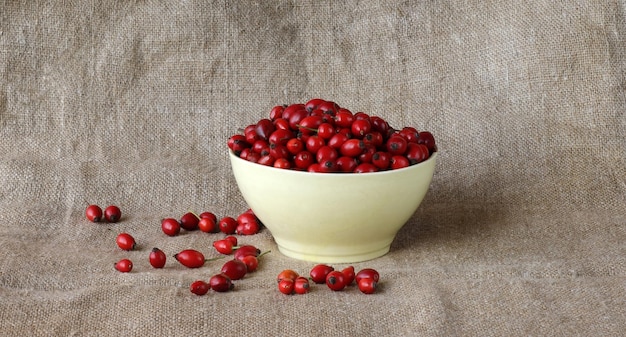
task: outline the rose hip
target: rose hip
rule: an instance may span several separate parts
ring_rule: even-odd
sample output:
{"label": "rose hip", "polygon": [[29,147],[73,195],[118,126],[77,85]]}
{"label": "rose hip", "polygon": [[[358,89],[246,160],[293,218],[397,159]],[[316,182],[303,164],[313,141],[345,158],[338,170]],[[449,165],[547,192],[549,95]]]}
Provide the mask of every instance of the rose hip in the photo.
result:
{"label": "rose hip", "polygon": [[346,283],[344,274],[339,271],[335,270],[328,273],[326,278],[325,281],[326,285],[332,290],[335,291],[339,291],[343,290],[346,286]]}
{"label": "rose hip", "polygon": [[226,292],[232,290],[234,287],[234,285],[229,277],[223,274],[217,274],[212,276],[209,280],[209,284],[212,290],[213,290],[217,292]]}
{"label": "rose hip", "polygon": [[324,264],[317,264],[311,269],[310,273],[310,277],[313,282],[317,284],[322,284],[326,282],[326,278],[328,274],[332,271],[334,271],[334,267]]}
{"label": "rose hip", "polygon": [[247,268],[246,264],[242,261],[237,259],[233,259],[224,263],[221,269],[221,273],[227,276],[232,280],[237,280],[241,279],[245,276],[247,272]]}
{"label": "rose hip", "polygon": [[210,285],[204,281],[200,280],[198,280],[193,282],[190,286],[190,291],[194,294],[201,296],[205,295],[209,290],[210,289]]}
{"label": "rose hip", "polygon": [[180,232],[181,228],[180,224],[177,219],[171,218],[166,218],[161,221],[161,226],[162,230],[166,235],[171,236],[177,236]]}
{"label": "rose hip", "polygon": [[119,207],[112,205],[105,208],[104,212],[104,216],[107,221],[111,223],[115,223],[119,221],[121,217],[121,211]]}
{"label": "rose hip", "polygon": [[190,249],[186,249],[174,255],[174,258],[184,266],[190,268],[198,268],[203,266],[206,260],[202,253],[196,250]]}
{"label": "rose hip", "polygon": [[133,265],[132,261],[128,259],[123,259],[119,261],[114,265],[115,269],[121,272],[126,273],[132,271]]}
{"label": "rose hip", "polygon": [[228,216],[222,218],[219,222],[219,228],[222,233],[229,234],[234,234],[238,225],[237,220],[232,217]]}
{"label": "rose hip", "polygon": [[130,234],[126,233],[120,233],[116,238],[116,242],[119,248],[123,250],[129,251],[134,249],[136,246],[136,242],[135,240]]}
{"label": "rose hip", "polygon": [[197,230],[198,228],[198,224],[200,219],[194,213],[190,212],[188,212],[183,215],[180,220],[180,224],[183,229],[190,231]]}
{"label": "rose hip", "polygon": [[305,294],[309,292],[310,291],[310,287],[309,280],[305,277],[300,276],[295,279],[294,284],[293,291],[297,294]]}
{"label": "rose hip", "polygon": [[103,216],[103,212],[101,208],[97,205],[89,205],[86,209],[85,214],[87,219],[92,222],[99,222],[101,221]]}
{"label": "rose hip", "polygon": [[156,248],[153,248],[149,255],[149,262],[153,268],[162,268],[165,266],[166,260],[166,256],[164,252],[158,248],[154,247]]}

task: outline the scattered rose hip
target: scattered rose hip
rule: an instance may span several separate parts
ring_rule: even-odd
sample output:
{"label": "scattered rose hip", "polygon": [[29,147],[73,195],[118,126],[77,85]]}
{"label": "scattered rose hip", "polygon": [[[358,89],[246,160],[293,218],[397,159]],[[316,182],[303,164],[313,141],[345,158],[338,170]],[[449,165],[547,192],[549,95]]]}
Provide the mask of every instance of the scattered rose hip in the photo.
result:
{"label": "scattered rose hip", "polygon": [[206,259],[203,253],[194,249],[185,249],[174,255],[175,259],[184,266],[190,268],[199,268],[203,266],[207,262],[222,258],[220,257],[210,259]]}
{"label": "scattered rose hip", "polygon": [[163,251],[158,248],[154,247],[156,248],[153,248],[149,255],[149,262],[152,267],[159,269],[164,267],[167,259],[166,255]]}
{"label": "scattered rose hip", "polygon": [[227,142],[229,149],[238,156],[243,159],[263,165],[286,169],[325,173],[333,172],[362,173],[399,169],[422,162],[438,150],[433,135],[427,131],[419,131],[410,125],[397,130],[391,127],[387,121],[378,116],[371,116],[363,112],[355,113],[331,101],[315,98],[307,102],[276,106],[271,109],[268,118],[264,118],[244,128],[242,134],[232,135]]}
{"label": "scattered rose hip", "polygon": [[89,205],[86,209],[85,213],[88,220],[92,222],[100,222],[102,218],[103,214],[103,212],[101,208],[97,205]]}
{"label": "scattered rose hip", "polygon": [[116,238],[116,242],[119,248],[123,250],[130,251],[136,248],[136,242],[134,238],[134,237],[127,233],[120,233]]}
{"label": "scattered rose hip", "polygon": [[126,273],[131,271],[133,267],[133,264],[131,260],[127,259],[123,259],[119,261],[114,265],[115,269],[121,272]]}
{"label": "scattered rose hip", "polygon": [[121,212],[120,208],[114,205],[109,205],[104,211],[104,216],[107,221],[111,223],[115,223],[119,221],[121,218]]}
{"label": "scattered rose hip", "polygon": [[210,289],[210,285],[206,282],[201,280],[197,280],[197,281],[192,282],[190,286],[190,291],[195,294],[199,296],[202,296],[206,294],[209,290]]}

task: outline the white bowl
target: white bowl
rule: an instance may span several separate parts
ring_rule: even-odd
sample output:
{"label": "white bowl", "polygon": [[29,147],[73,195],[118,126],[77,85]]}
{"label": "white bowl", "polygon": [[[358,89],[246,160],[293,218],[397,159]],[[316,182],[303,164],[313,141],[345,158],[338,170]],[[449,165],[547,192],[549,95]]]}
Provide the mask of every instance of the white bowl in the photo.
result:
{"label": "white bowl", "polygon": [[240,191],[248,205],[271,233],[281,253],[296,259],[324,263],[350,263],[374,259],[387,253],[396,234],[415,212],[426,194],[434,173],[437,152],[424,162],[401,169],[370,173],[315,173],[276,168],[253,163],[240,158],[230,150],[230,159],[234,175]]}

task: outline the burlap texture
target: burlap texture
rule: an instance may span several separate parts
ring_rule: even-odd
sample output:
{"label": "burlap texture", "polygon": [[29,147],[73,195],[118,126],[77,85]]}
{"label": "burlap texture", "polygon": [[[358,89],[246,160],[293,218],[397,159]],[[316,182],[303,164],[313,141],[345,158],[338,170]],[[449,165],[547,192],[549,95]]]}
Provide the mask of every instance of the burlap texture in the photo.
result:
{"label": "burlap texture", "polygon": [[[8,336],[278,336],[617,336],[626,331],[626,140],[626,52],[625,1],[564,2],[544,0],[526,2],[466,1],[225,2],[221,1],[2,1],[0,6],[0,334]],[[198,270],[186,270],[170,258],[164,270],[153,270],[146,260],[151,247],[159,247],[170,255],[183,248],[197,248],[211,255],[210,243],[221,235],[195,232],[168,239],[159,229],[160,218],[210,210],[219,216],[236,215],[247,208],[237,188],[228,163],[225,140],[238,129],[267,115],[272,105],[305,101],[315,96],[330,99],[353,110],[384,116],[395,126],[411,125],[435,133],[441,151],[436,173],[426,199],[395,240],[390,254],[354,267],[374,267],[383,274],[379,293],[367,297],[353,288],[337,293],[318,285],[307,296],[285,296],[276,291],[275,276],[286,267],[305,273],[313,264],[282,257],[268,231],[239,240],[273,251],[263,259],[259,270],[236,283],[236,292],[198,297],[187,291],[190,282],[215,274],[222,264],[216,261]],[[91,224],[83,216],[88,203],[119,205],[125,214],[119,224]],[[115,234],[128,230],[139,240],[138,251],[123,252],[114,245]],[[127,275],[113,271],[113,263],[124,256],[134,259],[136,269]]]}

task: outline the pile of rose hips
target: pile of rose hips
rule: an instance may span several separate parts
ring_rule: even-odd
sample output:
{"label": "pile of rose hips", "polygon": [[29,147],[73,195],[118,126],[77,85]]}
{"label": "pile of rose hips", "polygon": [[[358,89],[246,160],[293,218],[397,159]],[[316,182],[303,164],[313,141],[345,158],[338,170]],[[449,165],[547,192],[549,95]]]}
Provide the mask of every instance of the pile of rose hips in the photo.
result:
{"label": "pile of rose hips", "polygon": [[432,133],[409,126],[394,130],[384,118],[360,112],[353,113],[331,101],[316,98],[304,103],[276,106],[271,109],[269,117],[247,126],[241,134],[232,135],[228,140],[227,145],[240,158],[263,165],[279,168],[323,173],[334,172],[361,173],[382,171],[402,168],[419,163],[429,158],[437,149]]}
{"label": "pile of rose hips", "polygon": [[[257,247],[250,245],[238,245],[238,238],[232,235],[228,235],[222,239],[216,240],[212,244],[216,251],[223,255],[233,255],[233,258],[225,262],[219,272],[211,277],[208,282],[197,280],[190,285],[190,292],[199,295],[205,295],[210,288],[217,292],[225,292],[234,289],[234,280],[242,279],[246,274],[257,270],[260,257],[270,251],[262,253]],[[198,230],[209,233],[219,233],[248,235],[255,234],[259,231],[261,224],[252,211],[249,209],[236,218],[224,217],[218,222],[216,216],[210,212],[204,212],[197,216],[191,212],[186,213],[178,220],[171,218],[162,219],[161,229],[168,236],[178,235],[182,229],[190,231]],[[172,256],[181,264],[188,268],[201,268],[206,262],[221,259],[225,256],[207,259],[202,252],[194,249],[185,249]],[[116,236],[116,243],[119,248],[125,251],[136,250],[137,242],[131,234],[123,232]],[[158,269],[164,268],[167,260],[166,254],[160,249],[155,247],[150,251],[148,259],[151,266]],[[103,214],[101,208],[95,205],[89,205],[85,212],[87,219],[93,222],[99,222]],[[121,210],[116,206],[109,206],[104,213],[108,222],[117,222],[121,216]],[[114,264],[115,269],[123,273],[131,272],[134,266],[130,259],[124,258]]]}
{"label": "pile of rose hips", "polygon": [[[335,268],[326,264],[317,264],[309,271],[310,280],[317,284],[326,284],[328,288],[334,291],[341,291],[355,282],[360,291],[365,294],[371,294],[375,292],[379,278],[379,274],[375,269],[369,268],[362,269],[356,274],[354,266],[350,266],[346,267],[341,270],[335,270]],[[292,294],[305,294],[309,292],[310,288],[309,278],[300,275],[295,271],[291,269],[285,269],[277,275],[278,288],[281,293],[289,295]]]}

